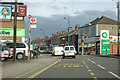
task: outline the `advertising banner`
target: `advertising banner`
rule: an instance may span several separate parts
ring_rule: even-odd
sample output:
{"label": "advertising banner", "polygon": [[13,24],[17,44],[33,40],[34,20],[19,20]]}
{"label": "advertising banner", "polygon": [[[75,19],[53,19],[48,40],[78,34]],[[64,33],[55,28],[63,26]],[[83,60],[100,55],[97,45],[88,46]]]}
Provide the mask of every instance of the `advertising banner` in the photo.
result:
{"label": "advertising banner", "polygon": [[26,16],[27,12],[27,6],[19,6],[18,12],[18,16]]}
{"label": "advertising banner", "polygon": [[[14,30],[15,29],[7,28],[0,28],[0,36],[13,36]],[[17,29],[17,37],[25,37],[25,29]]]}
{"label": "advertising banner", "polygon": [[0,5],[0,22],[11,22],[12,20],[12,6],[4,5]]}

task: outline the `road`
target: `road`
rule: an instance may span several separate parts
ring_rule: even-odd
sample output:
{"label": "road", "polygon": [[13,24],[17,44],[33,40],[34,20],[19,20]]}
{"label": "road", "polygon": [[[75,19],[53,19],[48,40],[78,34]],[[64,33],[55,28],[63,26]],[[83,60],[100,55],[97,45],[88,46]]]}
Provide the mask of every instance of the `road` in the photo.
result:
{"label": "road", "polygon": [[81,56],[83,55],[78,55],[77,54],[76,59],[69,58],[63,59],[61,57],[57,57],[59,58],[57,62],[55,62],[49,66],[45,68],[42,70],[38,71],[27,78],[33,79],[38,78],[66,78],[64,79],[71,78],[76,78],[81,79],[79,78],[83,79],[81,78],[87,79],[89,78],[91,80],[97,80],[102,79],[102,80],[106,78],[107,79],[116,80],[120,79],[118,71],[119,71],[118,69],[118,65],[119,59],[115,58],[101,57],[93,56],[85,55]]}

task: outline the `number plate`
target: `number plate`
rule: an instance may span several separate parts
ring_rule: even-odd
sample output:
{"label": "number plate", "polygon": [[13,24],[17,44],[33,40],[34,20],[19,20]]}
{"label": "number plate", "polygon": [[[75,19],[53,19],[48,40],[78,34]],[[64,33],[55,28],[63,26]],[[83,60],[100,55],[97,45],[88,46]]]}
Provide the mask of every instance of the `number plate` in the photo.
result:
{"label": "number plate", "polygon": [[66,55],[69,55],[69,53],[66,53]]}

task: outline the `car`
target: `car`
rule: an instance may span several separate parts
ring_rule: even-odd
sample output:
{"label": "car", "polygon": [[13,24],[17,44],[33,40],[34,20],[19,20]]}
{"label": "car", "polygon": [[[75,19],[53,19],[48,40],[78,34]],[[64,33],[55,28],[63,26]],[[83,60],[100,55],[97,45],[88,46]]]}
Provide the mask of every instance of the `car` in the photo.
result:
{"label": "car", "polygon": [[[30,54],[29,53],[29,49],[27,44],[22,42],[16,42],[16,57],[18,60],[22,60],[24,56],[24,50],[25,52],[25,56],[27,60]],[[14,45],[13,42],[6,42],[6,45],[10,48],[10,52],[12,55],[11,57],[13,57],[13,45]]]}
{"label": "car", "polygon": [[1,45],[0,43],[0,56],[2,61],[4,61],[8,59],[10,55],[10,51],[9,47],[8,47],[4,44],[3,46],[3,42]]}
{"label": "car", "polygon": [[64,46],[63,55],[63,59],[66,57],[73,57],[75,59],[76,58],[75,54],[76,56],[76,51],[74,46]]}
{"label": "car", "polygon": [[63,47],[59,46],[56,47],[53,47],[52,52],[52,56],[61,55],[63,55],[63,51],[62,53]]}

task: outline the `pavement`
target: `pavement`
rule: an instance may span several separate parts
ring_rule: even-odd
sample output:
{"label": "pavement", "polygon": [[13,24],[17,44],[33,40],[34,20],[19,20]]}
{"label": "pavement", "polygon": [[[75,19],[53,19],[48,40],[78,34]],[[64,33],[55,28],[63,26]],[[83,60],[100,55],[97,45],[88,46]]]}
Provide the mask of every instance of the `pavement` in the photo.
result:
{"label": "pavement", "polygon": [[26,60],[25,62],[21,60],[14,62],[11,61],[13,60],[10,60],[2,62],[2,78],[25,78],[25,76],[31,73],[32,75],[33,72],[38,70],[39,69],[40,70],[45,67],[51,64],[57,60],[57,58],[50,57],[52,56],[47,54],[43,54],[39,56],[39,58],[32,59],[30,60]]}

